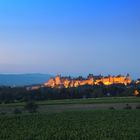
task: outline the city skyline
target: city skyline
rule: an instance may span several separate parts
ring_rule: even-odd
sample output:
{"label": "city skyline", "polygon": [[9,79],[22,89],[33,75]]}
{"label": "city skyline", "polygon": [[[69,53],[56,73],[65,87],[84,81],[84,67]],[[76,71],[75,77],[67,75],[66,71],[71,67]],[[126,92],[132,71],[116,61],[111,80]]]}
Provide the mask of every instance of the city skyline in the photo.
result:
{"label": "city skyline", "polygon": [[69,75],[80,75],[85,76],[91,73],[96,75],[100,74],[107,75],[116,75],[121,74],[125,75],[129,73],[133,79],[140,78],[140,66],[138,62],[140,58],[139,54],[140,50],[140,1],[136,0],[117,0],[113,1],[109,0],[70,0],[66,1],[62,0],[53,0],[55,1],[47,0],[19,0],[1,0],[0,5],[0,73],[46,73],[56,75],[56,74]]}

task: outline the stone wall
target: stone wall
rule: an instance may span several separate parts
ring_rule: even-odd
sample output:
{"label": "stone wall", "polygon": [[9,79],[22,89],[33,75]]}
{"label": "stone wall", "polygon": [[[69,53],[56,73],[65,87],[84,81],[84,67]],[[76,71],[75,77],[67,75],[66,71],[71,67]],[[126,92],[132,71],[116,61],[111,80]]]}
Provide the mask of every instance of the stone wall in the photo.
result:
{"label": "stone wall", "polygon": [[103,77],[95,80],[94,76],[90,77],[92,76],[88,76],[87,79],[82,78],[78,79],[77,77],[77,79],[73,79],[68,77],[62,77],[58,75],[54,78],[52,78],[46,83],[44,83],[44,86],[49,87],[55,88],[53,87],[61,88],[76,87],[86,85],[98,85],[102,84],[106,85],[117,84],[124,84],[126,85],[131,83],[131,79],[129,75],[125,76],[127,77],[123,76],[119,75],[120,76],[113,76]]}

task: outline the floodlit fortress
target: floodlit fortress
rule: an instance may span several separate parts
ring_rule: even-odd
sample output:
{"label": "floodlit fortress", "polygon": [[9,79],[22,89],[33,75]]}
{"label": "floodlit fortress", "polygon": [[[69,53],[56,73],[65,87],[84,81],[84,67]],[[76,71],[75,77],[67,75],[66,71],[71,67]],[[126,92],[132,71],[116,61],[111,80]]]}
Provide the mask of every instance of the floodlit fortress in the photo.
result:
{"label": "floodlit fortress", "polygon": [[54,78],[50,78],[50,80],[48,82],[44,83],[45,88],[46,87],[57,88],[63,88],[76,87],[86,85],[98,85],[102,84],[107,85],[118,84],[122,84],[127,85],[131,83],[131,79],[129,74],[126,75],[128,76],[117,75],[119,76],[109,76],[105,77],[100,75],[99,76],[95,76],[91,74],[88,74],[90,75],[86,78],[81,77],[81,76],[77,78],[66,77],[62,77],[59,75],[58,75]]}

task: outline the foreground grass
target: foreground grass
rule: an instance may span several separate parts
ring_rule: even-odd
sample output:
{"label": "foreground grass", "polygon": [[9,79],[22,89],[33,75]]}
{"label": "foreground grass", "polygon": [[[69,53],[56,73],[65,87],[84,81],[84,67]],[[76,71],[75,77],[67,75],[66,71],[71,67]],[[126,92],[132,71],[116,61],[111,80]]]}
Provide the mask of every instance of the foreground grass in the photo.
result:
{"label": "foreground grass", "polygon": [[25,115],[17,116],[0,116],[0,140],[139,140],[140,136],[140,110],[99,110],[101,111],[95,110],[97,111],[88,111],[66,112],[61,113],[43,114]]}
{"label": "foreground grass", "polygon": [[[37,104],[40,105],[58,105],[73,104],[97,104],[112,103],[140,103],[140,97],[103,97],[101,98],[97,98],[81,99],[68,99],[58,100],[54,100],[38,101]],[[25,104],[24,102],[20,102],[18,103],[2,104],[0,104],[0,108],[2,106],[24,106]]]}

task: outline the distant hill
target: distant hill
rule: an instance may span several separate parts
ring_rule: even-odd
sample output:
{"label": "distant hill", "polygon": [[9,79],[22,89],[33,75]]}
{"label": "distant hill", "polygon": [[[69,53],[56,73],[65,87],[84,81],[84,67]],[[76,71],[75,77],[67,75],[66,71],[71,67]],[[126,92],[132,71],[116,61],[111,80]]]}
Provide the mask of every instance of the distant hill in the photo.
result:
{"label": "distant hill", "polygon": [[7,86],[22,86],[27,85],[40,84],[45,82],[48,81],[51,76],[52,75],[46,74],[0,74],[0,85]]}

